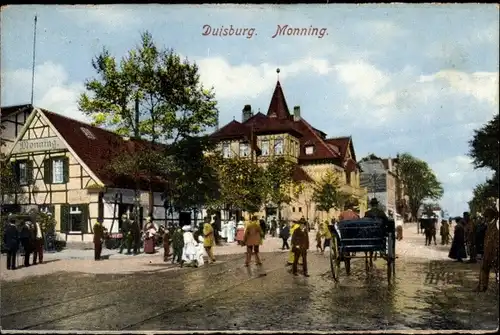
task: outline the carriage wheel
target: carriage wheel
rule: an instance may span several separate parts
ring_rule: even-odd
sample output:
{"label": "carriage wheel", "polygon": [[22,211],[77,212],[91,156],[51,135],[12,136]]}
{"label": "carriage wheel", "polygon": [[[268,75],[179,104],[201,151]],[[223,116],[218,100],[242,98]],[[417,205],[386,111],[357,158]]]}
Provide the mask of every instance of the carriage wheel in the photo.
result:
{"label": "carriage wheel", "polygon": [[335,281],[339,282],[340,264],[340,254],[338,249],[337,238],[333,236],[330,249],[330,263],[332,275]]}

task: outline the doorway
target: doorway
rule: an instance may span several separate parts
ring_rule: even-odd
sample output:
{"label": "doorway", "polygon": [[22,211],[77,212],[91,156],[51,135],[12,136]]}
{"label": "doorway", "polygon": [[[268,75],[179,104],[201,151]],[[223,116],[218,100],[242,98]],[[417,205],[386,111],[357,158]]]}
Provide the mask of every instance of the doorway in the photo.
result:
{"label": "doorway", "polygon": [[192,226],[191,225],[191,212],[183,211],[182,210],[179,214],[179,226],[182,227],[186,225]]}

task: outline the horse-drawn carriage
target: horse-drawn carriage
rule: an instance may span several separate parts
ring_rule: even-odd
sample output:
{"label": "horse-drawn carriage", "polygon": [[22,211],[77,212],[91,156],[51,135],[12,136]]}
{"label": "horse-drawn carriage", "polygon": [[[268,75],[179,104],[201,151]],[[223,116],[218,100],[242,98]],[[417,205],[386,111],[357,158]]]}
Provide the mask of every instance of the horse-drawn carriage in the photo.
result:
{"label": "horse-drawn carriage", "polygon": [[[388,282],[391,283],[395,272],[395,222],[392,220],[387,224],[379,220],[367,218],[362,219],[341,221],[333,226],[332,231],[332,244],[330,250],[330,260],[331,270],[334,280],[339,281],[340,265],[344,261],[347,275],[350,275],[351,263],[351,259],[356,258],[364,258],[367,272],[373,264],[373,256],[377,253],[386,261]],[[364,252],[364,256],[356,256],[356,253]]]}

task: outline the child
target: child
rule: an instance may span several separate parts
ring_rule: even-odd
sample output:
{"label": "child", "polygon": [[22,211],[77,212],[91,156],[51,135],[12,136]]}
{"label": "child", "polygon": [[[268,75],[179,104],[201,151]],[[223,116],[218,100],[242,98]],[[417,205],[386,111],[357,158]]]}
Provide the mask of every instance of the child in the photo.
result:
{"label": "child", "polygon": [[323,253],[322,242],[322,234],[320,230],[317,230],[316,235],[316,241],[317,245],[316,246],[316,250],[321,252],[322,253]]}

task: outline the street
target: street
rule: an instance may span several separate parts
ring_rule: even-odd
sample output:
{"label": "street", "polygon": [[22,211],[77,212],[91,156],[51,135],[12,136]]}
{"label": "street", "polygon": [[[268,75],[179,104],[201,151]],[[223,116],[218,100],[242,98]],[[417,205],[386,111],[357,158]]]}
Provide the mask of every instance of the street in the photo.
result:
{"label": "street", "polygon": [[[217,263],[198,268],[182,268],[163,262],[161,255],[103,260],[99,262],[85,259],[51,260],[46,264],[7,272],[2,256],[1,329],[33,330],[243,330],[300,330],[304,331],[438,329],[495,330],[498,324],[498,292],[493,274],[488,292],[482,293],[472,292],[477,282],[479,265],[455,263],[447,258],[448,247],[440,246],[424,247],[424,237],[416,234],[414,224],[405,228],[405,239],[397,245],[396,283],[388,287],[384,260],[378,259],[372,272],[366,275],[363,260],[353,261],[351,275],[347,276],[342,265],[340,283],[335,283],[331,277],[328,254],[322,255],[313,250],[308,252],[310,277],[292,276],[285,264],[288,254],[279,250],[281,240],[269,238],[263,243],[263,266],[244,267],[244,249],[239,247],[218,247]],[[21,273],[28,270],[33,272],[28,276]]]}

